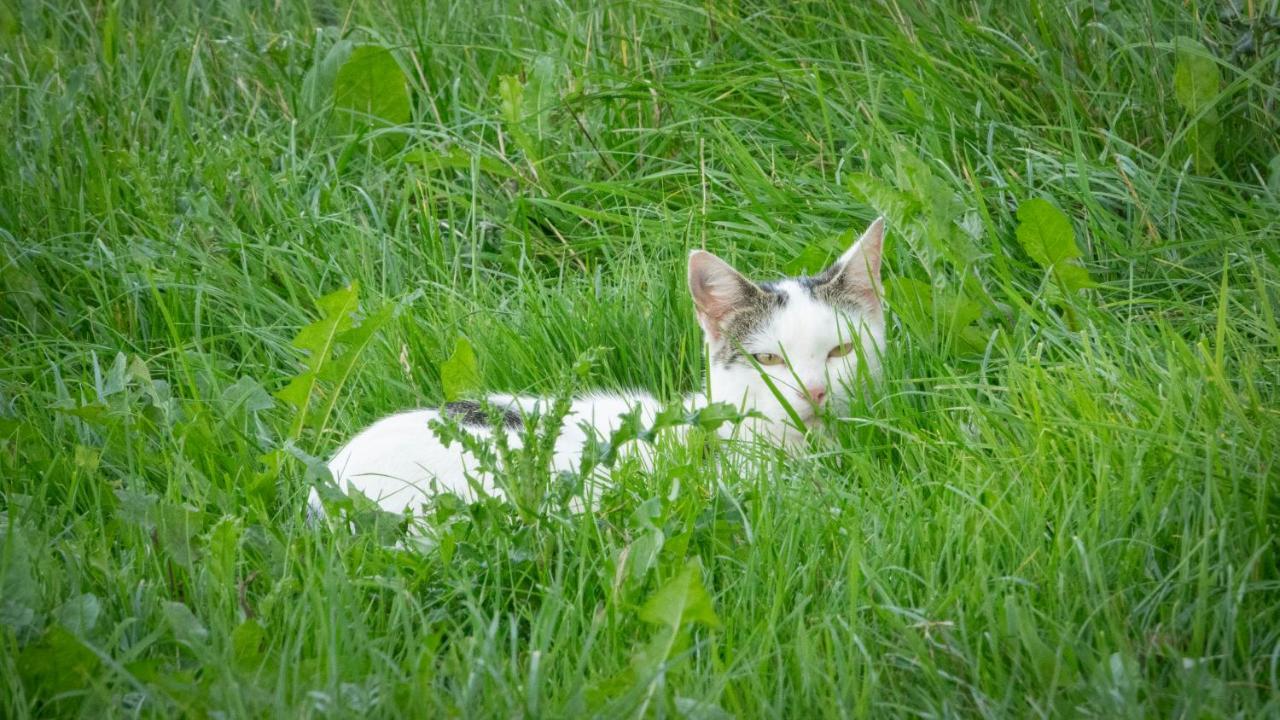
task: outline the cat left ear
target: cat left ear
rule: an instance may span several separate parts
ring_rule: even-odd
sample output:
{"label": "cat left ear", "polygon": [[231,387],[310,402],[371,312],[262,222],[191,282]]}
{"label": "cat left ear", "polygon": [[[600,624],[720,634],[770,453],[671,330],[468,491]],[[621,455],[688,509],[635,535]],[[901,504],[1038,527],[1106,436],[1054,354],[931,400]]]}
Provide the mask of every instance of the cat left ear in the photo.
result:
{"label": "cat left ear", "polygon": [[884,217],[878,217],[867,229],[855,244],[851,247],[831,266],[820,277],[824,278],[824,283],[831,283],[854,300],[866,305],[876,305],[879,301],[881,260],[884,234]]}
{"label": "cat left ear", "polygon": [[759,288],[724,261],[707,251],[697,249],[691,253],[688,263],[688,283],[700,324],[711,341],[716,342],[721,339],[723,325],[733,313],[746,303],[761,294]]}

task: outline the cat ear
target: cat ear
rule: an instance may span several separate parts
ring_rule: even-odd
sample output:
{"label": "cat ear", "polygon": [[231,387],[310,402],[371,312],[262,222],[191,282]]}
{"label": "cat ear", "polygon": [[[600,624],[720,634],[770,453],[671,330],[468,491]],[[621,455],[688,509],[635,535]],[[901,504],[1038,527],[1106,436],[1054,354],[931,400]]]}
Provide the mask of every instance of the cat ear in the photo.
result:
{"label": "cat ear", "polygon": [[688,265],[688,285],[693,298],[699,322],[710,339],[716,341],[720,340],[722,324],[738,307],[761,292],[754,284],[727,263],[711,253],[703,250],[695,250],[690,255]]}
{"label": "cat ear", "polygon": [[823,285],[827,284],[859,303],[870,306],[878,305],[879,299],[881,260],[884,234],[884,217],[878,217],[867,229],[855,244],[851,247],[831,266],[818,277]]}

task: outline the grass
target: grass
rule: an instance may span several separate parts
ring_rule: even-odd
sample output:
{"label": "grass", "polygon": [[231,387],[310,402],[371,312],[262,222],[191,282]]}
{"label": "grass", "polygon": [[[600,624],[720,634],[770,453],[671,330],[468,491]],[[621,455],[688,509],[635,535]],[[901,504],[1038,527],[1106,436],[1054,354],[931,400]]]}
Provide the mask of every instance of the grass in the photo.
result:
{"label": "grass", "polygon": [[[1280,39],[1277,2],[970,3],[394,2],[47,2],[0,5],[0,583],[0,714],[12,718],[59,715],[860,717],[943,716],[1255,717],[1280,715],[1280,387]],[[688,250],[705,245],[762,278],[819,259],[881,211],[890,215],[886,276],[920,281],[897,295],[884,380],[801,459],[668,448],[652,473],[625,464],[597,514],[516,514],[498,502],[435,510],[445,543],[430,552],[401,552],[380,532],[315,527],[305,520],[306,464],[382,413],[443,399],[439,367],[462,335],[475,346],[485,390],[551,392],[584,350],[606,347],[585,386],[642,386],[670,398],[699,387],[703,354],[682,276]],[[270,397],[301,369],[292,338],[317,316],[316,299],[355,282],[366,314],[393,303],[323,424]],[[341,37],[392,47],[412,93],[409,122],[349,136],[307,82]],[[1066,212],[1096,288],[1066,293],[1018,244],[1016,208],[1039,197]],[[1182,105],[1175,83],[1178,36],[1200,41],[1221,76],[1204,106]],[[664,625],[653,600],[677,585],[710,601]],[[1190,159],[1204,121],[1220,130],[1204,166]]]}

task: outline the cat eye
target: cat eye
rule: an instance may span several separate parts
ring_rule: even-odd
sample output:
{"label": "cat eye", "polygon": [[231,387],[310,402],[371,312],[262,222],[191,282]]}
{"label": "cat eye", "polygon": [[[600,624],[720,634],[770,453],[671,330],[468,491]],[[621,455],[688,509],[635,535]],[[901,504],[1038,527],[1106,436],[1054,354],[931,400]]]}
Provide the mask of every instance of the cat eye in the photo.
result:
{"label": "cat eye", "polygon": [[852,350],[855,345],[851,342],[847,342],[832,349],[829,353],[828,358],[835,358],[847,356]]}
{"label": "cat eye", "polygon": [[756,353],[751,356],[760,364],[765,366],[778,365],[783,364],[784,360],[781,355],[773,353],[769,353]]}

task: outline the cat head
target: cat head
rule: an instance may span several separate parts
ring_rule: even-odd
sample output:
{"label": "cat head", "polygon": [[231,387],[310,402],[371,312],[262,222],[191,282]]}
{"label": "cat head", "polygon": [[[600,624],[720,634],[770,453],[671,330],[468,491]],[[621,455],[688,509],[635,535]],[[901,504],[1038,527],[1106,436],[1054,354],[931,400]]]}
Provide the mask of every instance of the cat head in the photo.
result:
{"label": "cat head", "polygon": [[698,319],[710,350],[710,399],[753,410],[764,416],[755,429],[780,442],[792,442],[803,436],[778,394],[806,426],[815,426],[824,407],[842,402],[858,380],[860,356],[871,373],[877,375],[884,342],[884,317],[879,290],[884,224],[882,218],[875,220],[856,243],[821,274],[761,283],[752,282],[724,261],[709,252],[698,250],[690,254],[688,280]]}

